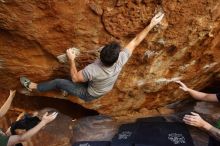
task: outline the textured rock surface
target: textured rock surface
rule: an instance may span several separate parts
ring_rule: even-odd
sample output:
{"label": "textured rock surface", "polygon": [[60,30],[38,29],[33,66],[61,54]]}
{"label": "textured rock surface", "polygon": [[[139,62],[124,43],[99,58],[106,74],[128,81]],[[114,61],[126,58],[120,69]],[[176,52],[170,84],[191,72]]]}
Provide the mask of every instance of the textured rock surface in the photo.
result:
{"label": "textured rock surface", "polygon": [[[192,88],[199,89],[203,88],[215,79],[215,75],[219,74],[220,42],[219,22],[220,10],[220,2],[217,0],[189,0],[185,1],[181,0],[131,0],[127,1],[123,0],[85,0],[75,1],[67,0],[63,1],[49,0],[40,0],[36,1],[22,0],[0,0],[0,91],[2,95],[10,88],[14,88],[18,89],[20,93],[27,93],[23,91],[19,83],[19,76],[26,75],[36,82],[57,78],[67,78],[69,74],[68,65],[59,63],[56,57],[65,52],[66,49],[73,46],[81,49],[81,54],[77,59],[79,69],[92,62],[98,55],[98,48],[104,44],[113,40],[118,40],[124,45],[146,26],[157,11],[162,10],[166,13],[161,25],[153,29],[145,40],[135,51],[130,60],[124,68],[114,88],[110,93],[99,99],[91,103],[85,103],[74,97],[67,97],[73,102],[78,103],[87,108],[96,110],[101,113],[109,115],[117,118],[138,117],[154,114],[158,114],[158,108],[162,107],[168,104],[182,99],[186,97],[184,93],[178,89],[177,85],[170,82],[179,78]],[[36,95],[63,98],[60,92],[50,92],[42,94],[34,93],[29,95]]]}

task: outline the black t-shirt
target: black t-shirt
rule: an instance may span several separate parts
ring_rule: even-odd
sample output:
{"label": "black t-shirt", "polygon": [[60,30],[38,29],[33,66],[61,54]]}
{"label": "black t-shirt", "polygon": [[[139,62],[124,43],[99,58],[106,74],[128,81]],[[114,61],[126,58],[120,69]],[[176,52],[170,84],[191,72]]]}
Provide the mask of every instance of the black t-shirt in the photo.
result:
{"label": "black t-shirt", "polygon": [[219,103],[220,101],[220,93],[217,93],[216,95],[218,99]]}
{"label": "black t-shirt", "polygon": [[25,115],[23,119],[20,120],[13,123],[12,122],[11,129],[10,128],[12,135],[16,135],[16,134],[15,130],[18,129],[23,129],[27,131],[28,130],[36,126],[40,121],[41,120],[37,117],[32,117],[28,115]]}
{"label": "black t-shirt", "polygon": [[208,146],[220,146],[220,142],[214,138],[210,136],[209,135],[209,139]]}

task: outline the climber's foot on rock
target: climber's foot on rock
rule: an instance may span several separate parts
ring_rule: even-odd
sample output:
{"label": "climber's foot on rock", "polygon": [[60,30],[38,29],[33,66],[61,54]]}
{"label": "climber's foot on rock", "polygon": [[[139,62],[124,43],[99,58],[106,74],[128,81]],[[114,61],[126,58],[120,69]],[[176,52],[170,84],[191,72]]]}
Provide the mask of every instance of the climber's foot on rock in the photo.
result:
{"label": "climber's foot on rock", "polygon": [[24,77],[20,77],[20,81],[23,86],[30,91],[31,91],[33,90],[29,88],[29,87],[31,83],[31,82],[27,77],[23,76]]}

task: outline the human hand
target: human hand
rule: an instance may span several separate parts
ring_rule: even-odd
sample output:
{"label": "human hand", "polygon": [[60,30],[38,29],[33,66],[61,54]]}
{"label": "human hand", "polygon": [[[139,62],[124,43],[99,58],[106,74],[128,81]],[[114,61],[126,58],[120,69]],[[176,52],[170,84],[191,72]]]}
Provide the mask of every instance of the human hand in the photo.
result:
{"label": "human hand", "polygon": [[152,19],[150,24],[153,26],[154,26],[160,23],[164,16],[165,15],[161,12],[158,12]]}
{"label": "human hand", "polygon": [[186,92],[190,89],[185,85],[185,84],[180,81],[174,81],[180,85],[180,87],[179,88]]}
{"label": "human hand", "polygon": [[51,114],[49,116],[47,111],[43,116],[42,121],[43,123],[47,124],[51,122],[57,117],[58,113],[56,112],[54,112]]}
{"label": "human hand", "polygon": [[66,53],[69,59],[71,60],[75,60],[76,54],[71,50],[73,49],[67,49]]}
{"label": "human hand", "polygon": [[16,90],[10,90],[10,96],[14,97],[16,93]]}
{"label": "human hand", "polygon": [[208,123],[200,117],[200,115],[196,113],[192,112],[190,113],[193,115],[185,115],[183,119],[184,123],[186,123],[186,124],[200,128],[204,128],[210,123]]}

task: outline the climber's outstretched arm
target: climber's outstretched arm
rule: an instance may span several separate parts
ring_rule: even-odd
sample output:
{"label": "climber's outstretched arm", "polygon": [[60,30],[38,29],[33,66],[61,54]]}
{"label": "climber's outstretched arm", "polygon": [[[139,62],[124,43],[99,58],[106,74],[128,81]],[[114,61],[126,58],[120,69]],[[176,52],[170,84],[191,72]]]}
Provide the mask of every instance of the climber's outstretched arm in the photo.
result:
{"label": "climber's outstretched arm", "polygon": [[10,107],[13,99],[15,95],[16,91],[17,90],[10,90],[10,94],[8,98],[4,104],[0,109],[0,117],[2,117],[6,114]]}
{"label": "climber's outstretched arm", "polygon": [[141,32],[130,42],[127,44],[125,48],[129,50],[131,54],[135,48],[140,44],[147,35],[152,28],[159,23],[160,23],[164,15],[163,13],[159,12],[159,13],[155,15],[152,19],[150,24]]}
{"label": "climber's outstretched arm", "polygon": [[75,63],[75,55],[70,48],[69,50],[68,48],[67,52],[66,52],[70,62],[70,69],[71,77],[73,82],[85,82],[84,79],[82,72],[83,71],[79,71],[78,73]]}

